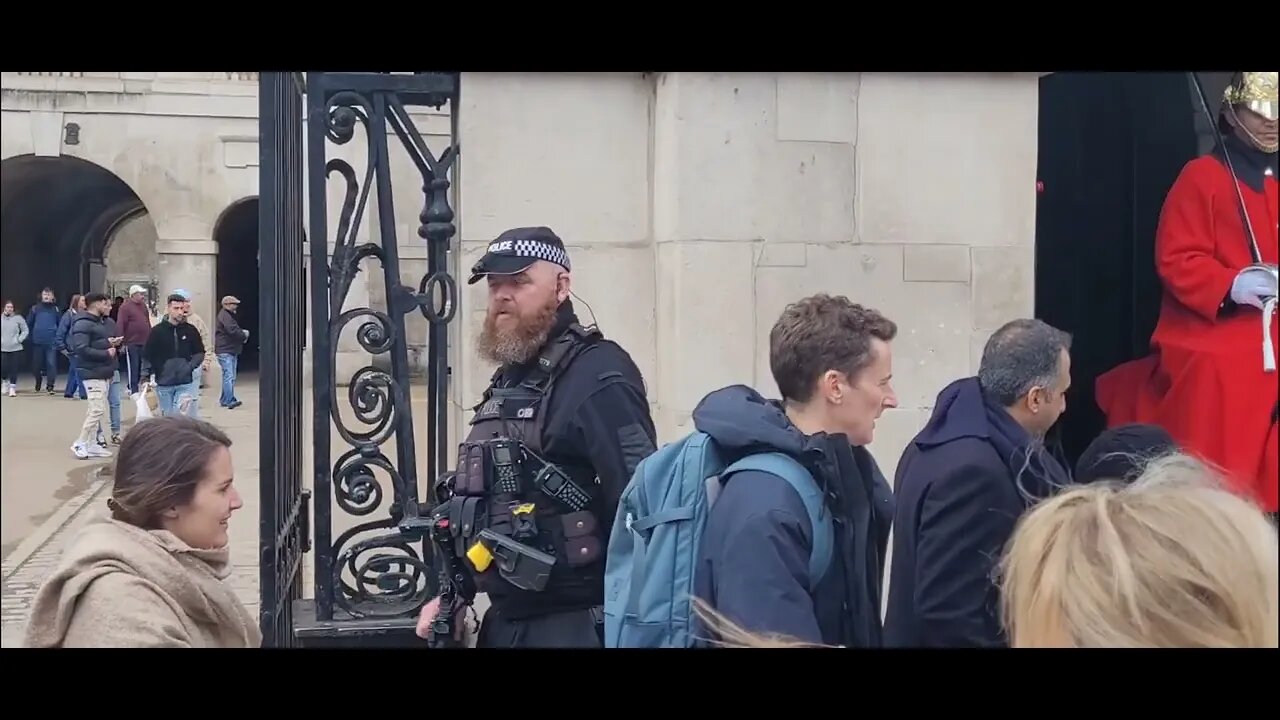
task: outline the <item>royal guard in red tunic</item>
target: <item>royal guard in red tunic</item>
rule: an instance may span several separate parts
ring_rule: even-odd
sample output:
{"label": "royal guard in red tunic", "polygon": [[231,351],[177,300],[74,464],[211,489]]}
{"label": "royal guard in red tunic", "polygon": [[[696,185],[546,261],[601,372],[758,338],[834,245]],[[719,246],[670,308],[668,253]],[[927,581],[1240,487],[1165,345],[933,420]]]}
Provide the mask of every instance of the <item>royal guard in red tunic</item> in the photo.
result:
{"label": "royal guard in red tunic", "polygon": [[1257,501],[1267,512],[1277,512],[1277,431],[1278,359],[1273,338],[1280,337],[1275,316],[1278,250],[1277,227],[1277,73],[1238,73],[1226,91],[1218,119],[1219,142],[1213,151],[1186,164],[1163,205],[1156,236],[1156,267],[1163,284],[1162,305],[1149,356],[1119,366],[1097,378],[1096,395],[1110,427],[1133,422],[1162,425],[1184,449],[1220,467],[1236,491]]}

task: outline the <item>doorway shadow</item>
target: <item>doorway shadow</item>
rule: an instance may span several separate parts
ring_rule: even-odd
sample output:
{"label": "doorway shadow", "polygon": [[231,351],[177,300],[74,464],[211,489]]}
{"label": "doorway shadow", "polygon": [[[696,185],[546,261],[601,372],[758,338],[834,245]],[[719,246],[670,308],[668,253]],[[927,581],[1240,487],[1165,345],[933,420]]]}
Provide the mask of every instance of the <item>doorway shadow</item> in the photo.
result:
{"label": "doorway shadow", "polygon": [[259,198],[251,197],[239,201],[227,208],[218,222],[214,233],[218,246],[217,269],[217,293],[219,300],[229,294],[242,301],[235,317],[240,326],[251,332],[238,363],[238,374],[257,372],[259,365],[259,235]]}
{"label": "doorway shadow", "polygon": [[1072,386],[1067,397],[1068,409],[1054,432],[1072,466],[1085,446],[1105,428],[1105,419],[1096,404],[1094,386],[1097,376],[1121,363],[1145,355],[1159,312],[1162,288],[1154,267],[1154,237],[1164,199],[1183,166],[1202,151],[1196,115],[1202,114],[1187,73],[1053,73],[1040,80],[1038,177],[1042,184],[1038,197],[1036,228],[1036,317],[1073,335]]}

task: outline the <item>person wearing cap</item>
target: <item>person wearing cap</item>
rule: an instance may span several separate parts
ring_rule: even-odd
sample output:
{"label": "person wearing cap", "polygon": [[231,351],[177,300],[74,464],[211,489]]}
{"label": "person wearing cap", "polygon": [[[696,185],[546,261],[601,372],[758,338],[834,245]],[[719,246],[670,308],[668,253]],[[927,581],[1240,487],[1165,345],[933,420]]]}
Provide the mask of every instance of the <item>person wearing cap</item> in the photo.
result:
{"label": "person wearing cap", "polygon": [[234,409],[243,403],[235,397],[234,388],[239,357],[249,336],[249,331],[241,328],[235,316],[241,301],[234,296],[228,295],[221,298],[221,308],[216,319],[215,338],[215,349],[222,374],[221,393],[219,403],[223,408]]}
{"label": "person wearing cap", "polygon": [[[628,353],[594,326],[582,327],[571,302],[571,262],[562,240],[547,227],[523,227],[506,231],[493,240],[473,268],[468,284],[487,281],[487,312],[477,343],[480,356],[499,365],[475,410],[467,437],[459,450],[459,467],[447,505],[435,511],[456,513],[456,525],[468,528],[457,544],[459,566],[468,570],[491,603],[475,640],[478,647],[603,647],[604,554],[620,495],[639,462],[656,449],[656,435],[642,375]],[[521,577],[494,556],[501,551],[492,539],[478,537],[485,530],[531,551],[520,563]],[[439,605],[438,598],[425,607],[419,618],[418,634],[427,638]],[[499,474],[498,465],[516,471]]]}
{"label": "person wearing cap", "polygon": [[1278,393],[1280,389],[1276,335],[1280,334],[1276,313],[1278,244],[1276,167],[1280,138],[1277,134],[1277,72],[1237,72],[1225,91],[1218,119],[1218,141],[1212,150],[1186,163],[1167,195],[1156,231],[1155,265],[1163,287],[1160,315],[1150,341],[1151,353],[1101,374],[1096,382],[1096,398],[1110,428],[1134,422],[1163,426],[1183,449],[1223,469],[1230,487],[1274,513],[1278,510]]}
{"label": "person wearing cap", "polygon": [[119,335],[123,336],[124,361],[121,365],[128,375],[124,379],[130,395],[138,393],[141,376],[142,352],[152,329],[151,317],[147,304],[147,290],[143,286],[135,284],[129,288],[129,297],[120,307],[117,323]]}

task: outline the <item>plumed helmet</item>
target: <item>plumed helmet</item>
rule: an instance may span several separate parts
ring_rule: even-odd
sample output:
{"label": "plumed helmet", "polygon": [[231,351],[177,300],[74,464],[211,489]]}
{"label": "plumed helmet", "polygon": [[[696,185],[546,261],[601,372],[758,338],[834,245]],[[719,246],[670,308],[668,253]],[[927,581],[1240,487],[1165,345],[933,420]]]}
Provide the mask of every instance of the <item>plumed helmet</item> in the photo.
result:
{"label": "plumed helmet", "polygon": [[1232,105],[1240,105],[1272,121],[1277,120],[1278,103],[1277,72],[1243,72],[1224,90],[1224,101]]}

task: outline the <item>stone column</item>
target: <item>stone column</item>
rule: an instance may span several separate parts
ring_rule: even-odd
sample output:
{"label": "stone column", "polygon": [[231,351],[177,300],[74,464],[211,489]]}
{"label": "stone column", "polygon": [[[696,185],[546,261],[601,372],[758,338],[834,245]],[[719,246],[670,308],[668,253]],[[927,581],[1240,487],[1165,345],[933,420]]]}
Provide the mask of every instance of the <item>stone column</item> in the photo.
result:
{"label": "stone column", "polygon": [[[192,310],[200,316],[208,327],[211,341],[213,335],[219,298],[215,297],[216,291],[217,242],[199,239],[185,240],[167,239],[156,242],[157,258],[158,302],[159,309],[164,307],[166,297],[176,289],[185,289],[191,294]],[[220,368],[215,357],[211,364],[211,371],[204,374],[201,379],[201,387],[217,386]],[[206,353],[213,353],[214,348],[206,348]]]}
{"label": "stone column", "polygon": [[216,296],[216,270],[218,246],[214,241],[201,239],[161,239],[156,243],[159,302],[163,306],[165,297],[177,289],[185,289],[191,293],[193,310],[210,324],[215,320],[218,299]]}

